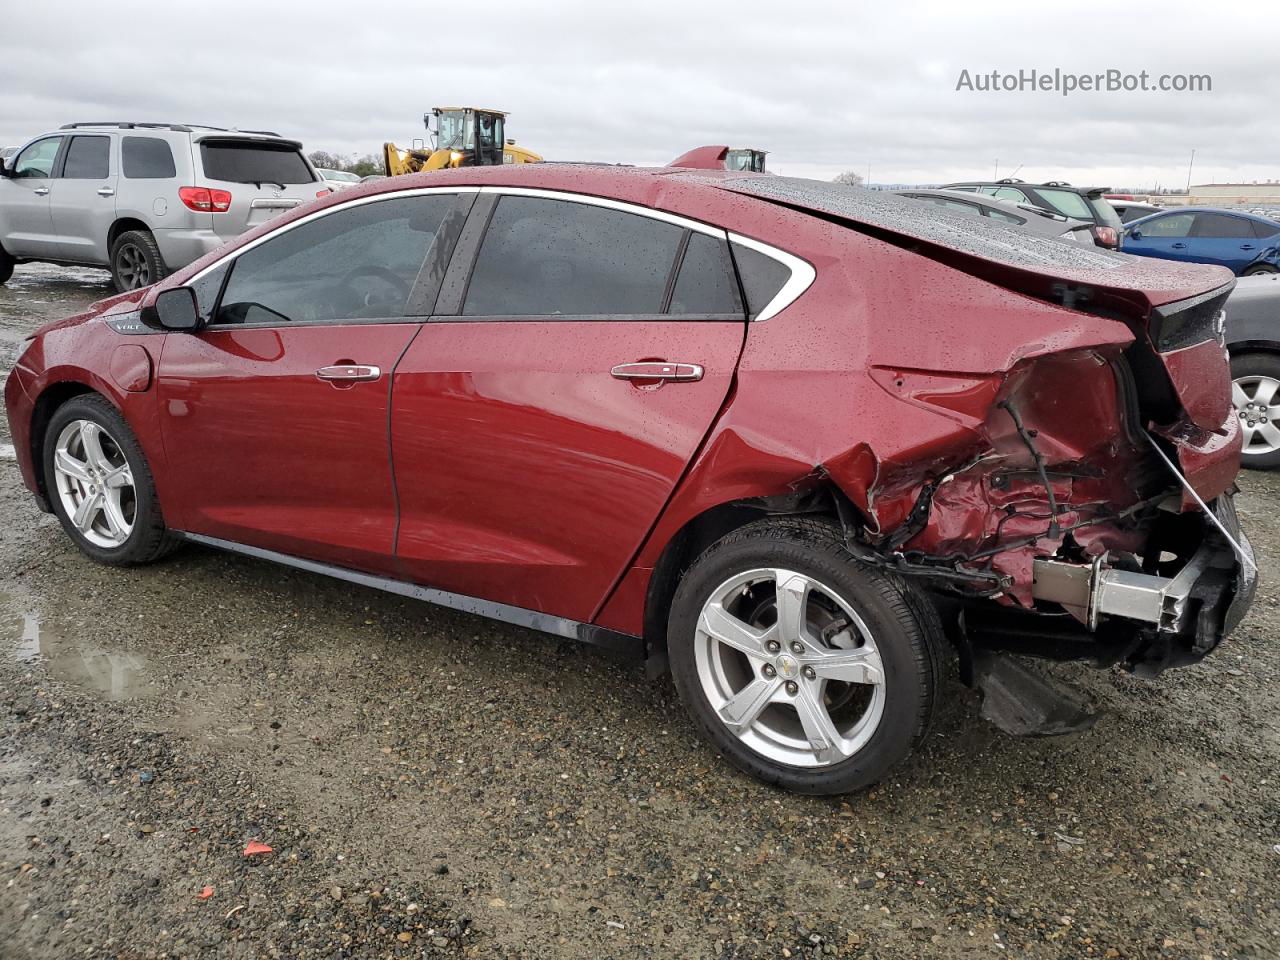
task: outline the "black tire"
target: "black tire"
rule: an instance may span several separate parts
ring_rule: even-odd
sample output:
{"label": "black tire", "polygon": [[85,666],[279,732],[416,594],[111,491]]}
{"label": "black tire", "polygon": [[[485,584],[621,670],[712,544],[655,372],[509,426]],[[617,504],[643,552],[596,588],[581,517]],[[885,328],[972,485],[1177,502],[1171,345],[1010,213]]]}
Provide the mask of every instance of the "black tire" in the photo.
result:
{"label": "black tire", "polygon": [[[1252,352],[1235,355],[1231,358],[1230,365],[1233,383],[1255,377],[1265,377],[1280,381],[1280,355],[1264,352]],[[1248,440],[1242,454],[1242,466],[1257,469],[1274,469],[1280,466],[1280,447],[1266,452],[1249,452]],[[1275,403],[1280,406],[1280,392]]]}
{"label": "black tire", "polygon": [[[944,661],[945,641],[936,609],[926,596],[894,574],[856,561],[847,552],[838,526],[820,518],[769,518],[744,526],[709,547],[683,576],[671,605],[668,644],[673,680],[684,703],[703,735],[737,768],[764,782],[806,794],[840,794],[862,789],[877,782],[911,753],[928,733],[937,705]],[[864,622],[876,642],[884,669],[884,712],[866,745],[841,761],[815,767],[787,764],[755,751],[727,727],[710,704],[699,677],[695,650],[697,625],[704,605],[716,589],[736,575],[759,568],[788,567],[834,590]]]}
{"label": "black tire", "polygon": [[1241,276],[1253,276],[1280,273],[1280,268],[1269,264],[1257,264],[1247,268],[1242,272]]}
{"label": "black tire", "polygon": [[0,248],[0,284],[4,284],[12,277],[16,262],[9,254]]}
{"label": "black tire", "polygon": [[[70,399],[53,413],[45,433],[42,459],[46,490],[55,514],[68,535],[81,551],[97,562],[112,565],[138,565],[153,562],[171,551],[179,542],[167,533],[149,465],[131,429],[116,408],[99,394],[84,394]],[[132,479],[132,501],[126,508],[125,518],[132,520],[132,530],[118,546],[104,546],[93,542],[74,524],[60,493],[54,466],[57,442],[64,429],[77,420],[94,422],[105,432],[113,447],[112,454],[122,455],[127,462]]]}
{"label": "black tire", "polygon": [[153,236],[150,232],[140,230],[123,232],[111,246],[111,273],[117,292],[125,292],[153,284],[164,278],[169,272]]}

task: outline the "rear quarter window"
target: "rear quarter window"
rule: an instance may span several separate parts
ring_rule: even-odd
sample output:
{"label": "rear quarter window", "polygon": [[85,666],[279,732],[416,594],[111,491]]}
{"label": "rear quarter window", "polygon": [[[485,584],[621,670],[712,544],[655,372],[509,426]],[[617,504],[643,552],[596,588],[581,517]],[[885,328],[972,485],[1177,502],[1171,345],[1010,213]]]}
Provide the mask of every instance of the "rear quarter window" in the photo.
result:
{"label": "rear quarter window", "polygon": [[669,309],[669,314],[736,314],[739,318],[743,314],[732,262],[726,242],[701,233],[691,233],[673,292]]}
{"label": "rear quarter window", "polygon": [[200,144],[201,161],[205,177],[214,180],[237,183],[272,183],[286,186],[315,182],[315,178],[298,149],[286,144],[237,142],[233,141],[205,141]]}
{"label": "rear quarter window", "polygon": [[125,178],[132,179],[168,179],[176,176],[176,168],[170,144],[161,138],[154,137],[126,136],[122,139],[122,171]]}
{"label": "rear quarter window", "polygon": [[746,302],[749,319],[753,319],[763,311],[782,289],[791,276],[790,268],[772,257],[739,243],[733,243],[732,250]]}

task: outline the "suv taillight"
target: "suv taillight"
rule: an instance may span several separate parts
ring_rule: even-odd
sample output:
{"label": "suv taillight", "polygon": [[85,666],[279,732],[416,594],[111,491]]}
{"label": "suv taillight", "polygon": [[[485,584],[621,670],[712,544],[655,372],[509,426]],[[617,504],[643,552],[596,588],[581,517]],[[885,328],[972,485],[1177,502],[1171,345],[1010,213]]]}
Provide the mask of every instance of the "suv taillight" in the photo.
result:
{"label": "suv taillight", "polygon": [[1094,228],[1095,237],[1099,245],[1112,249],[1119,249],[1119,235],[1117,230],[1109,226],[1099,225]]}
{"label": "suv taillight", "polygon": [[232,199],[232,194],[225,190],[200,187],[181,187],[178,192],[181,200],[189,209],[199,212],[225,212],[229,209]]}

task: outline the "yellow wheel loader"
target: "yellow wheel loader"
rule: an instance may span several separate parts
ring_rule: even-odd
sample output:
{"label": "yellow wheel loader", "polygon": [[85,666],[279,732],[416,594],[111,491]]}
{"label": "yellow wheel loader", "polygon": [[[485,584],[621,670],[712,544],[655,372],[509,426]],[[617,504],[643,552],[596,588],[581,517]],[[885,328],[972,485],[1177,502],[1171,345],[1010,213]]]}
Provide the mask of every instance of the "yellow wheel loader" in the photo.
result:
{"label": "yellow wheel loader", "polygon": [[387,176],[458,167],[541,162],[543,157],[504,139],[505,112],[472,107],[436,107],[423,119],[429,133],[433,134],[434,146],[429,150],[424,142],[417,142],[408,151],[388,142],[384,143],[384,162]]}

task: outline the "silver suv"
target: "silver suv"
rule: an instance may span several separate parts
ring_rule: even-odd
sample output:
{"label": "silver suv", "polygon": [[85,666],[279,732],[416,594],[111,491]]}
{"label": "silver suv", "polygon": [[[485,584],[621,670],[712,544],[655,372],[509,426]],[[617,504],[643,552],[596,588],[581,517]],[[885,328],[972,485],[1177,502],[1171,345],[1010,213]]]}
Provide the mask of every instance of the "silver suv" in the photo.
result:
{"label": "silver suv", "polygon": [[296,142],[265,131],[240,131],[195,125],[121,122],[72,124],[31,141],[2,163],[0,182],[0,284],[8,280],[16,263],[39,261],[108,267],[118,290],[123,291],[151,284],[249,229],[294,206],[330,192]]}

